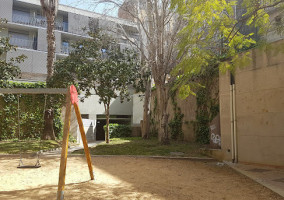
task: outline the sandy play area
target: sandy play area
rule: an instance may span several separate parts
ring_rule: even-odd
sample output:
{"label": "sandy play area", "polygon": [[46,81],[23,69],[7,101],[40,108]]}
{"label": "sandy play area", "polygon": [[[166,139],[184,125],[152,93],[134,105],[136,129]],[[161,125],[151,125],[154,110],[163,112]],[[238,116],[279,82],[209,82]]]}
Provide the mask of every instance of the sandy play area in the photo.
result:
{"label": "sandy play area", "polygon": [[[284,199],[269,190],[245,177],[235,172],[226,166],[217,166],[215,162],[180,160],[125,157],[92,157],[95,174],[95,181],[90,181],[87,164],[84,157],[80,156],[73,156],[68,158],[65,194],[65,200],[75,200],[98,199],[102,200],[121,199],[163,199],[174,200],[178,199],[187,200],[203,200],[207,199],[214,200],[227,200],[231,199],[240,200],[244,199],[255,200]],[[43,199],[54,200],[56,197],[59,167],[59,156],[51,157],[46,156],[41,159],[42,167],[37,169],[17,169],[18,159],[14,157],[0,156],[0,200],[7,200],[17,199],[26,200],[36,200]]]}

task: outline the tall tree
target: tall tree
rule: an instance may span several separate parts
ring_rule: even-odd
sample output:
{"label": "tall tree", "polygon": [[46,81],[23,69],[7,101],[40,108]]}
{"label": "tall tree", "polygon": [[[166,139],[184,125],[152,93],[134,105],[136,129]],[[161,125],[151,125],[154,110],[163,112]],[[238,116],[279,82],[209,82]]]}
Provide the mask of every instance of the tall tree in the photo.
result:
{"label": "tall tree", "polygon": [[[23,61],[27,57],[23,55],[11,58],[8,60],[6,60],[6,56],[8,52],[16,51],[16,47],[10,44],[9,41],[9,39],[11,38],[7,37],[0,36],[0,81],[3,81],[10,80],[20,75],[20,70],[17,64]],[[7,21],[5,20],[0,18],[0,33],[3,29],[2,27]]]}
{"label": "tall tree", "polygon": [[47,46],[48,44],[47,51],[47,83],[52,76],[54,72],[54,68],[55,54],[55,35],[54,31],[55,27],[55,18],[57,14],[59,1],[57,0],[40,0],[41,5],[44,16],[45,15],[47,23]]}
{"label": "tall tree", "polygon": [[[55,22],[55,18],[57,14],[59,1],[57,0],[40,0],[42,10],[46,18],[47,24],[47,66],[46,64],[47,70],[47,79],[46,77],[47,88],[49,85],[49,81],[53,75],[54,71],[55,51],[55,35],[54,30]],[[54,113],[53,109],[49,106],[51,108],[48,108],[45,112],[45,122],[44,129],[42,137],[42,139],[55,139],[55,136],[53,128],[53,117]]]}
{"label": "tall tree", "polygon": [[70,84],[77,84],[80,90],[84,91],[85,98],[89,97],[93,92],[100,97],[99,101],[104,104],[107,128],[105,137],[106,143],[109,143],[109,130],[110,108],[111,100],[119,97],[122,103],[125,99],[130,101],[129,86],[136,84],[136,81],[139,76],[140,61],[139,60],[136,52],[125,49],[126,50],[121,50],[119,44],[113,39],[107,35],[97,32],[89,35],[93,38],[80,41],[74,45],[74,49],[67,58],[56,62],[55,73],[51,81],[57,86],[66,86]]}
{"label": "tall tree", "polygon": [[[169,115],[167,110],[167,106],[169,101],[168,83],[171,79],[170,72],[176,64],[180,62],[181,57],[177,59],[177,50],[175,47],[179,41],[178,32],[183,26],[183,22],[182,18],[175,14],[174,10],[170,9],[171,4],[170,0],[122,0],[91,0],[95,4],[103,2],[107,2],[114,5],[116,7],[120,8],[120,15],[127,14],[127,19],[132,19],[136,24],[139,30],[137,40],[133,39],[133,37],[122,29],[121,34],[128,40],[131,45],[136,46],[139,50],[143,61],[146,65],[151,73],[151,77],[154,81],[157,90],[157,102],[159,114],[159,125],[158,130],[159,134],[159,138],[163,144],[169,144],[168,123],[168,119]],[[146,87],[144,107],[144,123],[147,123],[146,117],[149,110],[149,102],[151,87],[149,78],[145,83]],[[144,132],[146,138],[148,133],[149,132]]]}

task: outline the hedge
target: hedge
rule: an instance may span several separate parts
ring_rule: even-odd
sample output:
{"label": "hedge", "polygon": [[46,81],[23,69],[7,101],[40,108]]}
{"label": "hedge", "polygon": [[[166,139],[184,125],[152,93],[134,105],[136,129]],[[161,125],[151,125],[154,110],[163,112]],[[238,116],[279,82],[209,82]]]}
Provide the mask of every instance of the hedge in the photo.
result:
{"label": "hedge", "polygon": [[[34,138],[40,138],[43,130],[44,124],[44,108],[45,96],[42,94],[31,95],[15,94],[0,94],[0,140],[14,139],[18,138],[18,96],[20,100],[20,119],[21,135],[21,139]],[[59,136],[62,135],[62,129],[63,125],[60,117],[61,113],[61,109],[62,103],[61,99],[62,95],[47,95],[47,105],[51,105],[54,109],[54,130],[57,137],[61,137]],[[0,81],[0,88],[45,88],[46,86],[44,82],[31,83],[21,82],[6,82]]]}
{"label": "hedge", "polygon": [[[109,126],[109,132],[110,138],[115,138],[126,137],[130,137],[131,135],[131,129],[130,125],[118,124],[114,123],[110,123]],[[106,126],[105,124],[104,129],[106,132]]]}

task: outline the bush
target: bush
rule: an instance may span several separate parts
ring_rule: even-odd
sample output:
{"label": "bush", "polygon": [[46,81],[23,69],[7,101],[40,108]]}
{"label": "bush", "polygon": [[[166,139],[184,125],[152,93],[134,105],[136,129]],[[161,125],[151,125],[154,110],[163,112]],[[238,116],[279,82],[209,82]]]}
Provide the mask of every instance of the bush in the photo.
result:
{"label": "bush", "polygon": [[[109,132],[110,138],[114,138],[129,137],[131,136],[131,127],[128,125],[112,123],[110,124],[109,125]],[[106,126],[105,124],[104,129],[106,132]]]}

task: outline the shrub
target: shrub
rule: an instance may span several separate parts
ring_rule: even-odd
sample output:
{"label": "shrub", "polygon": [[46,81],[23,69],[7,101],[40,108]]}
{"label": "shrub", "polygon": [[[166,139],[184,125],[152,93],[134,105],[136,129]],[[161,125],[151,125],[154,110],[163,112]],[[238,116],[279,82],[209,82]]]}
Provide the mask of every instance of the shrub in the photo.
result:
{"label": "shrub", "polygon": [[[110,138],[115,138],[126,137],[130,137],[131,135],[131,127],[128,125],[112,123],[110,124],[109,125],[109,132]],[[104,129],[106,132],[106,126],[105,124]]]}

